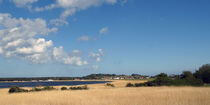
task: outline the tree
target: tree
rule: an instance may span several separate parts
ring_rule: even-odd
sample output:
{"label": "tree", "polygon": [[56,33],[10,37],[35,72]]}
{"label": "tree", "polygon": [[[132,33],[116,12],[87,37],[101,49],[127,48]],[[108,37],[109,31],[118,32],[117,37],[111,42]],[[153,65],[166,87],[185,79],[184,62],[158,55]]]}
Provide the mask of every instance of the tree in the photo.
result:
{"label": "tree", "polygon": [[168,77],[168,75],[164,73],[161,73],[156,76],[157,78],[164,77]]}
{"label": "tree", "polygon": [[181,76],[182,79],[193,79],[194,77],[191,71],[184,71]]}
{"label": "tree", "polygon": [[202,66],[199,68],[200,69],[196,71],[194,75],[196,78],[200,79],[205,83],[210,83],[210,64],[206,64]]}

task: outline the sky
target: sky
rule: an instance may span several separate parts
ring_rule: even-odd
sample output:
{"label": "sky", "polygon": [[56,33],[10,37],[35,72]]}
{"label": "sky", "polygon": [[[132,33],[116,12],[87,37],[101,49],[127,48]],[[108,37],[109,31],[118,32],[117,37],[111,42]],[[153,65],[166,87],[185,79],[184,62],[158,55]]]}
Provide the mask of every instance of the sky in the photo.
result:
{"label": "sky", "polygon": [[170,74],[178,74],[185,70],[194,71],[204,64],[210,63],[210,9],[210,0],[0,0],[0,77],[36,77],[59,76],[82,76],[94,73],[125,74],[131,74],[135,73],[145,75],[155,75],[162,72]]}

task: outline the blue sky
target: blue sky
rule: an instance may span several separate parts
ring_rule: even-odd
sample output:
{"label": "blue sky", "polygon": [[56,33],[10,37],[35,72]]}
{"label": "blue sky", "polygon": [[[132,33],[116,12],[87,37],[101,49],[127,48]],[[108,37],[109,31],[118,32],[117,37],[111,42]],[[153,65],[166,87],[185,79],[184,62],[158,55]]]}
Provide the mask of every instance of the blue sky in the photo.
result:
{"label": "blue sky", "polygon": [[198,68],[203,64],[210,63],[210,30],[210,13],[209,0],[27,0],[0,0],[0,63],[1,67],[0,72],[0,77],[13,77],[58,76],[82,76],[93,73],[105,73],[128,74],[137,73],[147,75],[154,75],[163,72],[174,74],[180,73],[184,70],[189,70],[193,71]]}

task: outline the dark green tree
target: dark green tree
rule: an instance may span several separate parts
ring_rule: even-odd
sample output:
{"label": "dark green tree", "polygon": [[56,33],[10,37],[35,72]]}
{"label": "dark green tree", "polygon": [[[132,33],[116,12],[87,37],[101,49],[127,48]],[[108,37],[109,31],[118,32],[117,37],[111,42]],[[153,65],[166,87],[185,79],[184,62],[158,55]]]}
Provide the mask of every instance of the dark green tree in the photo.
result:
{"label": "dark green tree", "polygon": [[181,76],[182,79],[193,79],[194,77],[194,76],[191,71],[184,71]]}
{"label": "dark green tree", "polygon": [[164,77],[168,77],[169,76],[165,73],[161,73],[156,76],[158,78]]}
{"label": "dark green tree", "polygon": [[200,70],[197,70],[194,74],[195,77],[202,80],[204,83],[210,83],[210,64],[206,64],[202,66],[198,69]]}

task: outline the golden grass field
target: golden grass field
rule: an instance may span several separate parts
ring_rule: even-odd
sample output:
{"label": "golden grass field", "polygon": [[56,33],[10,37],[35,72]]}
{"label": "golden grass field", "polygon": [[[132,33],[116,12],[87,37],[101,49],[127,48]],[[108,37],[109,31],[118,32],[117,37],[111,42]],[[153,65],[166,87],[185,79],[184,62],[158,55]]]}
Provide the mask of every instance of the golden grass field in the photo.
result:
{"label": "golden grass field", "polygon": [[[131,88],[127,88],[125,87],[126,83],[131,82],[135,83],[136,82],[144,82],[142,81],[114,81],[113,83],[117,87],[111,88],[113,87],[108,87],[103,84],[97,84],[89,85],[87,86],[91,89],[87,90],[78,90],[72,91],[68,90],[64,91],[59,90],[47,91],[38,92],[22,93],[18,93],[10,94],[8,93],[8,89],[0,89],[0,105],[210,105],[210,88],[208,87],[145,87]],[[61,87],[56,87],[59,88]]]}

